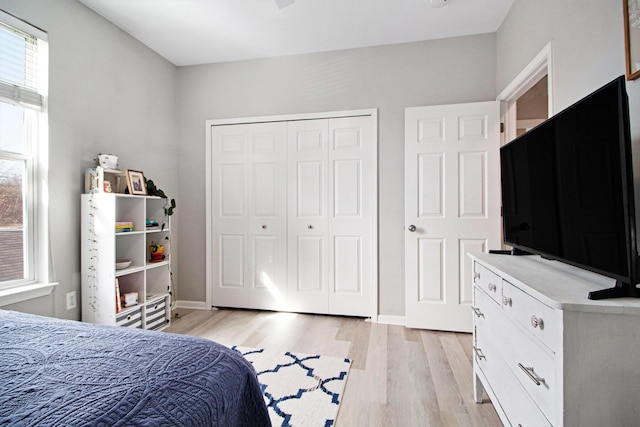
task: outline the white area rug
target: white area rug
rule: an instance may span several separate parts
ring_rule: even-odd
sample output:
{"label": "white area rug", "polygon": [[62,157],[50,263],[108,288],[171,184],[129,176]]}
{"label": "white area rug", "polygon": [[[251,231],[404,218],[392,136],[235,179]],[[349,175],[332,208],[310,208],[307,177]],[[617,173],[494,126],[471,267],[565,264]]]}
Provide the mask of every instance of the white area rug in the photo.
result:
{"label": "white area rug", "polygon": [[293,427],[302,426],[334,426],[351,362],[347,359],[315,355],[308,355],[289,352],[282,354],[270,353],[266,350],[235,346],[231,348],[240,353],[253,364],[257,374],[273,426]]}

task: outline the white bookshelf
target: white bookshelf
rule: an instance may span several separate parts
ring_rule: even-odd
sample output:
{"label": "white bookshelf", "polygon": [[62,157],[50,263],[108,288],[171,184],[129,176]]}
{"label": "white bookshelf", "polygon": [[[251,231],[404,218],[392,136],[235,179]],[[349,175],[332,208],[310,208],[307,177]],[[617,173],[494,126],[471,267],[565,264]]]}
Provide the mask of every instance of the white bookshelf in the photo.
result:
{"label": "white bookshelf", "polygon": [[[139,196],[113,193],[82,194],[81,215],[81,258],[82,284],[81,293],[83,321],[97,324],[116,325],[159,330],[168,326],[170,319],[170,223],[164,212],[166,198]],[[120,294],[138,292],[138,304],[117,311],[116,296],[116,279],[119,285]],[[165,258],[158,262],[151,262],[149,248],[153,241],[163,245]],[[116,222],[133,222],[133,231],[116,232]],[[116,269],[116,261],[126,259],[132,262],[126,269]],[[147,229],[146,220],[156,220],[159,224],[158,229]]]}

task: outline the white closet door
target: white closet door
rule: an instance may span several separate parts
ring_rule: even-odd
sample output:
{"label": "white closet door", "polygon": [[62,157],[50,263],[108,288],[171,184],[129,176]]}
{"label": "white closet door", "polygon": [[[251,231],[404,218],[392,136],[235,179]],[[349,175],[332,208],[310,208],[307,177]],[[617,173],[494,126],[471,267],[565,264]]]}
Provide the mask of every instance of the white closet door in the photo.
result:
{"label": "white closet door", "polygon": [[212,126],[212,207],[214,224],[212,240],[213,270],[213,305],[267,309],[285,309],[286,283],[286,123],[277,122],[273,123]]}
{"label": "white closet door", "polygon": [[328,313],[328,244],[327,240],[328,230],[328,195],[327,191],[328,157],[328,119],[292,121],[288,123],[288,241],[288,298],[289,306],[292,311]]}
{"label": "white closet door", "polygon": [[329,119],[329,145],[328,202],[329,224],[328,234],[329,256],[329,313],[343,315],[372,316],[372,291],[375,287],[371,275],[374,253],[372,249],[372,205],[373,189],[371,185],[373,155],[372,150],[373,133],[372,118],[368,116]]}
{"label": "white closet door", "polygon": [[288,126],[288,181],[289,185],[288,236],[289,270],[288,293],[291,309],[295,311],[360,316],[372,316],[372,293],[375,288],[371,275],[375,254],[372,248],[372,214],[373,132],[372,117],[365,116],[290,122]]}

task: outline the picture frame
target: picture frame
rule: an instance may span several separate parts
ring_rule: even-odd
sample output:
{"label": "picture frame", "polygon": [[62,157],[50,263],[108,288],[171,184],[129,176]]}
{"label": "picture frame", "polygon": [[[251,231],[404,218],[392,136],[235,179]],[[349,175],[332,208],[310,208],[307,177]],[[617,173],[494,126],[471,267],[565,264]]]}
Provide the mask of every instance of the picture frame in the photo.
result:
{"label": "picture frame", "polygon": [[627,80],[634,80],[640,77],[640,0],[623,0],[625,47],[626,73]]}
{"label": "picture frame", "polygon": [[146,181],[143,172],[127,169],[126,171],[126,175],[129,194],[134,195],[141,195],[146,196],[147,194]]}

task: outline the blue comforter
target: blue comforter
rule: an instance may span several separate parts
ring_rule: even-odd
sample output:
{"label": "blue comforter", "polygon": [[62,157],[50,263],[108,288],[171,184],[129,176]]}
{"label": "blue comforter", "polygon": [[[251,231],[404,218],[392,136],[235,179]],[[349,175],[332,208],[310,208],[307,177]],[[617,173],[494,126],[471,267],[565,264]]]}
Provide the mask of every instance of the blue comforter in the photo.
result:
{"label": "blue comforter", "polygon": [[270,426],[269,418],[253,367],[239,354],[217,343],[194,337],[116,327],[101,326],[0,310],[0,425],[39,426]]}

